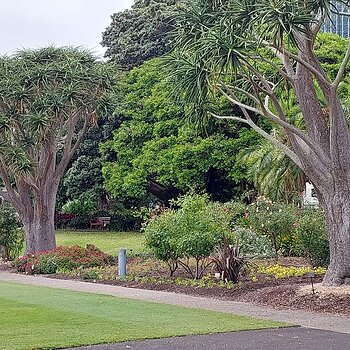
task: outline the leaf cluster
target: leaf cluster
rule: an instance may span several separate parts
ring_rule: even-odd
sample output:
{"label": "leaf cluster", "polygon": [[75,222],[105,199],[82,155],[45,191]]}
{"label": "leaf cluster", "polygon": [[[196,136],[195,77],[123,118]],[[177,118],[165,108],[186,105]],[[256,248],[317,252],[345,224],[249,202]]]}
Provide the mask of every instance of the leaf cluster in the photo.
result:
{"label": "leaf cluster", "polygon": [[43,150],[52,147],[65,136],[68,120],[74,117],[79,117],[83,120],[92,113],[103,115],[110,112],[113,105],[113,94],[115,83],[115,71],[113,67],[97,61],[91,53],[80,49],[47,47],[43,49],[21,51],[11,56],[0,57],[0,159],[3,165],[15,174],[24,175],[33,171],[37,166]]}

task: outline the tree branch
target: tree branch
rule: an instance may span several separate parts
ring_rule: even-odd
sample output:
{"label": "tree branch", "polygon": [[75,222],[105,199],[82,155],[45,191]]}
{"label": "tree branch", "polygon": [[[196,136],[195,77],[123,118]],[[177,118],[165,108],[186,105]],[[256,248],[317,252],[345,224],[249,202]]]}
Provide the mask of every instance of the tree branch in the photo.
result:
{"label": "tree branch", "polygon": [[326,77],[322,74],[321,74],[319,70],[310,64],[300,57],[292,53],[287,50],[284,51],[286,55],[305,67],[306,68],[313,74],[318,82],[323,85],[329,88],[331,87],[331,84]]}
{"label": "tree branch", "polygon": [[[72,142],[73,134],[68,141],[68,143],[65,142],[65,147],[63,156],[54,173],[54,177],[55,181],[59,181],[59,180],[63,174],[69,162],[79,147],[84,137],[90,121],[92,113],[85,117],[84,124],[78,135],[77,140],[72,148]],[[69,149],[65,148],[69,146]]]}
{"label": "tree branch", "polygon": [[18,198],[18,196],[14,189],[13,188],[9,178],[8,173],[5,169],[5,168],[1,161],[0,162],[0,177],[2,180],[6,189],[7,197],[9,202],[13,204],[13,205],[16,209],[20,208],[21,204]]}
{"label": "tree branch", "polygon": [[[331,87],[331,84],[326,78],[323,74],[321,74],[319,70],[300,57],[290,52],[286,49],[285,48],[281,49],[271,45],[270,43],[265,42],[264,45],[277,55],[277,57],[281,59],[281,60],[284,64],[289,76],[290,74],[288,71],[292,69],[291,66],[290,62],[286,61],[286,60],[285,56],[292,59],[302,65],[310,71],[321,84],[323,84],[329,88]],[[294,75],[295,73],[293,68],[293,70]],[[286,68],[289,67],[288,69]]]}
{"label": "tree branch", "polygon": [[[230,90],[231,96],[225,91],[221,87],[217,87],[220,92],[232,103],[238,105],[241,109],[246,111],[248,110],[254,113],[264,116],[282,127],[287,131],[297,136],[305,142],[315,153],[319,156],[321,161],[327,166],[331,166],[331,162],[330,160],[319,146],[312,141],[310,137],[301,130],[286,121],[284,114],[282,109],[278,103],[277,98],[276,100],[278,105],[280,109],[282,119],[277,116],[265,107],[264,103],[259,101],[262,109],[258,109],[240,102],[234,96]],[[275,97],[272,90],[271,91],[271,95]],[[269,135],[268,133],[265,134]]]}
{"label": "tree branch", "polygon": [[252,128],[262,136],[268,140],[272,143],[292,160],[295,164],[301,168],[302,168],[302,165],[300,161],[298,156],[289,148],[284,144],[265,131],[254,123],[251,119],[247,111],[242,107],[240,107],[242,111],[246,118],[246,119],[234,116],[219,116],[213,113],[211,113],[212,116],[219,119],[229,119],[245,123],[252,127]]}

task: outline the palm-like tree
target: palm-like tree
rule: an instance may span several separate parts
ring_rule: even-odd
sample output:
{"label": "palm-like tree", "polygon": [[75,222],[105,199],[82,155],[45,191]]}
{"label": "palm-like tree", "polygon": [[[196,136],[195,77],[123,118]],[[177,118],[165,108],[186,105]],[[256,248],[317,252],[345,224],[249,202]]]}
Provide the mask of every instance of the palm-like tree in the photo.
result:
{"label": "palm-like tree", "polygon": [[[170,59],[171,73],[175,79],[176,90],[184,94],[188,102],[217,118],[240,122],[248,125],[273,144],[299,167],[313,184],[325,213],[330,243],[330,264],[324,280],[325,284],[340,285],[350,276],[350,160],[349,156],[350,135],[346,111],[342,106],[339,94],[350,58],[350,43],[335,75],[327,75],[315,53],[315,41],[326,18],[336,10],[333,0],[286,0],[282,1],[260,0],[192,0],[179,18],[176,36],[177,50]],[[288,88],[293,92],[294,103],[299,106],[305,127],[301,128],[291,123],[279,92]],[[240,108],[243,116],[231,115],[220,115],[206,102],[213,97],[221,96]],[[257,114],[283,129],[289,142],[282,142],[262,128],[254,119]],[[265,62],[275,74],[271,77],[266,70],[261,70],[261,62]],[[349,6],[350,1],[339,1]]]}
{"label": "palm-like tree", "polygon": [[22,220],[26,236],[26,252],[31,253],[55,248],[54,217],[56,196],[60,180],[66,168],[80,144],[87,129],[95,123],[98,115],[107,112],[113,106],[114,72],[111,66],[98,62],[91,54],[80,49],[47,47],[43,49],[21,51],[12,56],[0,58],[0,177],[6,190],[0,192],[1,196],[13,205]]}
{"label": "palm-like tree", "polygon": [[[299,167],[277,148],[265,139],[261,139],[260,142],[241,151],[239,156],[241,161],[246,167],[248,179],[253,182],[254,186],[259,190],[260,194],[265,196],[274,201],[282,201],[286,203],[290,203],[299,204],[301,199],[302,192],[304,191],[306,179],[304,174]],[[271,132],[276,135],[278,131],[274,130]]]}

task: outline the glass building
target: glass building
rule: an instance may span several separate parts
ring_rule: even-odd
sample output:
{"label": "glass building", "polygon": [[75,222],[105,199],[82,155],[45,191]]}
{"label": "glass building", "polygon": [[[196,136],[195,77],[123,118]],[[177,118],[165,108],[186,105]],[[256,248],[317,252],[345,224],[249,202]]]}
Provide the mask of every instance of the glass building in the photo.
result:
{"label": "glass building", "polygon": [[336,1],[333,1],[334,8],[334,12],[337,12],[331,14],[331,18],[326,20],[323,26],[322,31],[337,34],[350,39],[350,10],[349,6],[343,4]]}

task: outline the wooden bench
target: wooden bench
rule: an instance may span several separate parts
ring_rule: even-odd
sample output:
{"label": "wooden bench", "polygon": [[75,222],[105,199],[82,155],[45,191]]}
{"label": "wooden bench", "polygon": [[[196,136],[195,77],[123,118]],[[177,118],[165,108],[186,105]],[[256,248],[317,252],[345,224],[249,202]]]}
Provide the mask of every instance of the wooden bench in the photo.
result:
{"label": "wooden bench", "polygon": [[90,229],[100,229],[102,230],[107,229],[108,225],[110,224],[111,218],[112,217],[97,217],[95,220],[91,221],[90,222]]}

